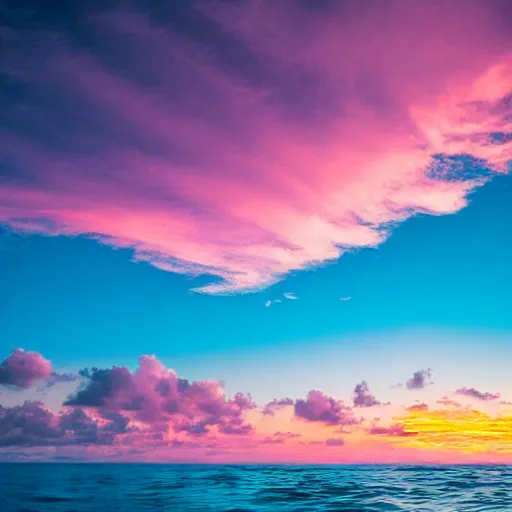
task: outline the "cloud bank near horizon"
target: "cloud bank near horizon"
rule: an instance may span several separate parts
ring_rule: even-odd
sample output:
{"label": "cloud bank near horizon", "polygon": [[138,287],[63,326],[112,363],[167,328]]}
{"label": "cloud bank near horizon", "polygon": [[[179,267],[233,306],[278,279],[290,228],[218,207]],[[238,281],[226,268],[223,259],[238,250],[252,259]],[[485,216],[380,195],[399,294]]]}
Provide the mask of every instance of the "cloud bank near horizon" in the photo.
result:
{"label": "cloud bank near horizon", "polygon": [[[430,405],[420,402],[406,408],[401,404],[382,403],[375,399],[364,380],[354,387],[352,404],[313,388],[305,398],[278,398],[266,404],[256,404],[249,394],[239,392],[227,397],[221,382],[208,380],[190,382],[164,366],[155,356],[141,356],[134,371],[122,366],[101,369],[95,368],[82,370],[74,381],[67,373],[65,383],[76,381],[76,388],[57,411],[48,409],[42,401],[33,399],[8,407],[0,406],[0,459],[12,458],[18,452],[18,461],[37,453],[43,458],[72,455],[75,448],[83,449],[80,456],[95,460],[106,458],[156,460],[204,460],[215,452],[222,453],[230,460],[242,460],[244,455],[262,452],[268,461],[291,461],[295,460],[328,461],[339,448],[338,460],[375,462],[425,460],[461,461],[472,455],[474,461],[490,456],[506,458],[512,455],[512,438],[504,431],[512,423],[512,412],[506,403],[496,403],[494,411],[474,409],[475,400],[486,405],[498,396],[471,388],[458,388],[453,393],[473,401],[463,406],[445,398]],[[25,383],[26,367],[17,364],[11,371],[11,380]],[[29,361],[49,361],[36,352],[26,352],[19,349],[12,353],[16,356],[30,354]],[[29,385],[13,387],[11,383],[2,382],[10,393],[19,393]],[[53,383],[52,371],[31,381],[34,388],[43,377]],[[448,442],[440,450],[438,439],[443,432]],[[502,433],[500,449],[496,449],[495,442]],[[479,422],[481,432],[474,428],[475,417]],[[13,354],[5,360],[12,362]]]}
{"label": "cloud bank near horizon", "polygon": [[440,215],[455,213],[466,205],[468,195],[495,173],[506,172],[512,155],[510,96],[512,89],[512,38],[504,15],[510,7],[507,1],[465,1],[463,17],[457,1],[323,2],[316,4],[286,0],[274,3],[255,0],[246,2],[189,2],[184,8],[185,29],[179,30],[171,6],[162,5],[158,17],[149,10],[122,7],[94,8],[74,14],[75,34],[65,32],[65,25],[36,12],[6,11],[0,74],[6,86],[1,92],[6,107],[0,135],[0,221],[16,230],[36,233],[91,236],[113,246],[132,248],[136,259],[167,271],[212,277],[199,291],[214,294],[252,291],[270,285],[291,272],[335,261],[347,251],[381,244],[397,224],[417,213]]}

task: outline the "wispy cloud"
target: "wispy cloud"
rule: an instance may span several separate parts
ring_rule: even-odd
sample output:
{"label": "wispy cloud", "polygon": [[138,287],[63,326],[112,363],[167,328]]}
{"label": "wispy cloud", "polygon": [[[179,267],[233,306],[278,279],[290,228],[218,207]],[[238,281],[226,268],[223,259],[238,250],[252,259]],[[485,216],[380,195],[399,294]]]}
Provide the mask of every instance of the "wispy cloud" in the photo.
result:
{"label": "wispy cloud", "polygon": [[[283,297],[288,300],[298,300],[299,298],[294,293],[290,292],[283,293]],[[282,303],[282,299],[276,299],[270,300],[270,299],[265,302],[265,307],[269,307],[273,304],[277,304]]]}
{"label": "wispy cloud", "polygon": [[451,407],[458,408],[462,407],[462,404],[449,398],[445,396],[440,399],[436,401],[436,404],[442,405],[446,407]]}
{"label": "wispy cloud", "polygon": [[392,436],[405,437],[414,436],[418,434],[418,432],[409,431],[405,430],[404,425],[398,424],[388,426],[374,425],[370,428],[368,433],[371,435],[384,436]]}
{"label": "wispy cloud", "polygon": [[407,407],[406,410],[411,411],[423,411],[428,410],[429,406],[425,403],[416,403],[411,406]]}
{"label": "wispy cloud", "polygon": [[[315,9],[307,2],[187,2],[187,32],[162,10],[157,23],[146,6],[128,8],[124,2],[110,2],[108,7],[91,2],[81,22],[81,33],[94,37],[94,51],[65,30],[76,23],[59,23],[41,6],[34,16],[38,23],[21,28],[15,11],[2,34],[1,76],[8,84],[0,138],[0,151],[7,166],[19,174],[4,176],[0,187],[0,220],[16,231],[91,236],[114,246],[132,248],[136,260],[145,261],[163,270],[191,275],[210,274],[213,280],[198,291],[215,294],[258,290],[280,280],[290,272],[333,262],[349,250],[380,245],[391,234],[391,228],[416,213],[439,215],[455,213],[467,205],[467,195],[494,173],[505,171],[512,154],[512,141],[492,136],[510,131],[510,103],[506,101],[512,89],[510,34],[501,14],[508,0],[465,3],[462,17],[459,2],[393,2],[332,2],[327,9]],[[481,160],[482,175],[476,176],[465,167],[461,154]]]}
{"label": "wispy cloud", "polygon": [[285,398],[281,399],[275,399],[265,405],[262,409],[262,414],[274,416],[275,412],[285,407],[294,405],[294,400],[291,398]]}
{"label": "wispy cloud", "polygon": [[265,303],[265,307],[269,307],[273,304],[277,303],[281,303],[283,302],[279,299],[276,299],[272,300],[267,300]]}
{"label": "wispy cloud", "polygon": [[343,297],[340,297],[340,301],[347,302],[345,301],[349,301],[351,300],[351,296],[347,296]]}

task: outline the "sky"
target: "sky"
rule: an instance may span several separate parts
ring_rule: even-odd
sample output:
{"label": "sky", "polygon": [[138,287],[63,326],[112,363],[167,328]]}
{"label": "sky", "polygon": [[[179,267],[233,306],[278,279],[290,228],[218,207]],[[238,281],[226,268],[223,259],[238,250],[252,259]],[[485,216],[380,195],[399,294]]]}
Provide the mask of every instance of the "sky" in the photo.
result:
{"label": "sky", "polygon": [[512,462],[512,337],[510,252],[512,248],[512,108],[512,10],[507,0],[466,0],[463,15],[458,1],[243,1],[139,2],[110,0],[97,6],[78,2],[26,2],[2,9],[3,56],[0,62],[0,326],[0,460],[317,463],[419,463]]}

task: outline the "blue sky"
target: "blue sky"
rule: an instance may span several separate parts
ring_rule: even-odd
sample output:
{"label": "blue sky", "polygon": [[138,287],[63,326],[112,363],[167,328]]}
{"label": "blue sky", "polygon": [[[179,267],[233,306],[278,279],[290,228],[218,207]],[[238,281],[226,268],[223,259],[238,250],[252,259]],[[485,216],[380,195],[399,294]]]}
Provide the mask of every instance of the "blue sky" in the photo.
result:
{"label": "blue sky", "polygon": [[[396,229],[388,241],[376,249],[361,250],[342,257],[339,262],[315,270],[298,272],[264,291],[220,297],[191,292],[197,280],[156,269],[144,263],[133,263],[130,250],[114,249],[85,238],[20,235],[4,230],[0,255],[0,278],[4,291],[0,297],[3,320],[0,326],[0,336],[7,351],[15,347],[38,350],[50,357],[56,367],[75,369],[87,365],[136,364],[137,354],[155,353],[170,366],[192,377],[201,376],[226,380],[234,389],[246,387],[268,370],[273,383],[280,380],[290,393],[305,386],[295,374],[300,371],[309,373],[306,381],[333,388],[338,377],[325,369],[339,350],[344,356],[339,362],[340,382],[371,378],[382,388],[394,376],[390,371],[405,350],[412,353],[397,371],[405,376],[418,366],[433,365],[448,356],[454,365],[474,339],[482,355],[474,363],[485,373],[485,366],[503,358],[503,351],[512,341],[511,293],[512,275],[509,258],[512,241],[512,189],[510,177],[502,175],[472,194],[469,206],[455,215],[414,217]],[[251,386],[252,393],[266,400],[275,390],[275,383],[267,389],[260,380],[261,391]],[[300,300],[284,300],[284,292],[294,292]],[[279,298],[284,301],[265,308],[265,301]],[[345,361],[365,359],[364,366]],[[378,365],[367,364],[378,354]],[[449,381],[449,375],[438,375],[438,379]],[[306,369],[308,359],[317,361]],[[351,301],[338,300],[350,295]]]}

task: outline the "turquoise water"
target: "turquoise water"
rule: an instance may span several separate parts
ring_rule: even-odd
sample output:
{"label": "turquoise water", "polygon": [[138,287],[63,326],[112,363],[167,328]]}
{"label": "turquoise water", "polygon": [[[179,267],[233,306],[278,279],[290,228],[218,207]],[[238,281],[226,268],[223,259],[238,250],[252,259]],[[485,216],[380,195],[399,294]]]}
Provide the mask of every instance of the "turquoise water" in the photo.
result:
{"label": "turquoise water", "polygon": [[110,464],[0,464],[0,508],[1,512],[120,511],[194,511],[201,512],[216,511],[246,512],[253,511],[337,511],[352,512],[393,511],[421,512],[512,511],[512,466],[459,466],[437,467],[385,466],[253,466]]}

